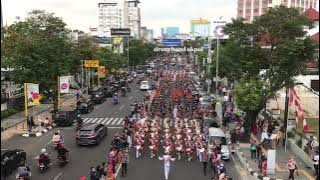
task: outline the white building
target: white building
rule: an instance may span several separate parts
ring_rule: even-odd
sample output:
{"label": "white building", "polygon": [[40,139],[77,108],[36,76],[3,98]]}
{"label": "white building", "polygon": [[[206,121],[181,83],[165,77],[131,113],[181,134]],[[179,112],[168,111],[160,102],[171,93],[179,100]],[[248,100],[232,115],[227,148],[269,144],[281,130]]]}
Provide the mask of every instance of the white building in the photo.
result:
{"label": "white building", "polygon": [[140,38],[141,32],[140,27],[141,22],[140,9],[138,6],[140,2],[138,1],[140,0],[102,0],[102,1],[98,3],[98,31],[104,34],[108,37],[112,36],[111,35],[111,29],[114,28],[130,28],[131,30],[131,35],[136,38]]}
{"label": "white building", "polygon": [[131,35],[137,39],[139,39],[141,36],[141,21],[140,8],[138,6],[140,2],[138,1],[140,0],[127,0],[128,6],[128,13],[129,27],[131,30]]}
{"label": "white building", "polygon": [[154,41],[154,33],[152,29],[147,29],[147,27],[141,27],[141,39],[146,42],[153,43]]}
{"label": "white building", "polygon": [[128,6],[125,0],[101,0],[103,1],[98,3],[98,31],[101,32],[105,33],[106,35],[110,37],[111,35],[111,28],[127,28],[129,27],[128,18]]}

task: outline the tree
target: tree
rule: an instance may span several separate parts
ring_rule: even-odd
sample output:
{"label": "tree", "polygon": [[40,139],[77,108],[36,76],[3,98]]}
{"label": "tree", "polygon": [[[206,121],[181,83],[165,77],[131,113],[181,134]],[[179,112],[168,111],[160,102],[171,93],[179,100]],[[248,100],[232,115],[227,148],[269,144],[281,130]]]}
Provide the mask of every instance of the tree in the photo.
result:
{"label": "tree", "polygon": [[[256,18],[251,24],[245,23],[243,18],[233,19],[231,23],[227,24],[224,30],[226,34],[228,34],[230,38],[227,43],[226,52],[223,49],[222,61],[228,65],[232,72],[237,72],[237,78],[242,79],[235,90],[235,94],[238,106],[242,108],[248,114],[247,119],[248,123],[252,122],[256,119],[257,115],[264,107],[268,99],[275,97],[277,91],[285,87],[290,87],[293,83],[296,76],[300,74],[305,67],[304,62],[312,57],[317,45],[314,41],[307,37],[303,27],[310,26],[310,22],[305,15],[299,13],[298,9],[279,6],[280,7],[271,8],[266,14]],[[270,47],[265,48],[261,47],[262,41]],[[263,69],[266,73],[261,73]]]}
{"label": "tree", "polygon": [[122,67],[126,67],[125,66],[127,63],[127,58],[119,54],[115,53],[114,54],[110,48],[100,48],[98,52],[99,58],[100,59],[102,64],[106,66],[109,69],[113,69],[111,68],[118,69]]}
{"label": "tree", "polygon": [[[70,39],[70,32],[66,27],[66,25],[61,18],[55,17],[53,13],[48,13],[41,10],[34,10],[28,14],[28,16],[25,21],[19,22],[8,27],[4,32],[5,36],[2,40],[1,44],[2,48],[1,59],[4,65],[14,69],[12,73],[15,82],[21,84],[30,82],[31,83],[36,83],[40,84],[40,89],[42,92],[50,89],[54,89],[55,94],[57,94],[57,78],[58,76],[67,74],[70,70],[70,61],[72,58],[72,43]],[[54,95],[55,110],[57,107],[56,95]]]}
{"label": "tree", "polygon": [[156,47],[152,44],[148,43],[143,43],[143,41],[137,40],[130,40],[129,54],[129,58],[130,66],[134,66],[141,65],[146,63],[147,59],[155,55],[154,51],[152,50]]}

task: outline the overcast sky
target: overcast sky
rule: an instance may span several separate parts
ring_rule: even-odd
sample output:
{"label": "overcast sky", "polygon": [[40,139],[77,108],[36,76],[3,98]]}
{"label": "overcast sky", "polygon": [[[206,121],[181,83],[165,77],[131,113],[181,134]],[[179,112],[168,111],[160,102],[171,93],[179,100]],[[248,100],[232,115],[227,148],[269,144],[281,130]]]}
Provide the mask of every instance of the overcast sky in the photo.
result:
{"label": "overcast sky", "polygon": [[[236,16],[236,4],[237,0],[140,0],[142,26],[146,26],[154,30],[156,36],[160,35],[160,28],[168,26],[176,26],[180,27],[181,31],[188,34],[190,31],[190,20],[195,19],[204,18],[202,19],[214,20],[221,16],[223,16],[226,21]],[[11,24],[14,20],[16,16],[20,16],[22,19],[26,17],[27,13],[34,9],[42,9],[54,13],[65,21],[70,29],[79,29],[88,32],[89,27],[97,27],[98,22],[97,11],[98,11],[97,4],[99,0],[2,0],[3,10],[4,24]]]}

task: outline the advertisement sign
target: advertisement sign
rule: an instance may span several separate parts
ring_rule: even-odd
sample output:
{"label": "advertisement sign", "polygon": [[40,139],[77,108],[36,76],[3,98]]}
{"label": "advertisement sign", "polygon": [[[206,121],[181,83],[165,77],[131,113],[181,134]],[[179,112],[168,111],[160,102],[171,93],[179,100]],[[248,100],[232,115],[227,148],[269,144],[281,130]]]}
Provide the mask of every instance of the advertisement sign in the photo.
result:
{"label": "advertisement sign", "polygon": [[275,173],[276,156],[276,150],[271,150],[269,149],[267,153],[267,174],[270,175],[274,175]]}
{"label": "advertisement sign", "polygon": [[27,92],[28,106],[33,106],[40,105],[40,101],[39,88],[39,84],[27,83],[26,82]]}
{"label": "advertisement sign", "polygon": [[131,31],[130,28],[112,28],[111,31],[111,36],[129,36],[131,35]]}
{"label": "advertisement sign", "polygon": [[191,32],[196,36],[209,36],[210,34],[210,22],[209,20],[201,19],[199,20],[192,20],[191,23]]}
{"label": "advertisement sign", "polygon": [[100,78],[105,78],[106,76],[106,70],[105,66],[100,66],[98,72],[99,79]]}
{"label": "advertisement sign", "polygon": [[61,77],[60,78],[60,93],[69,93],[70,84],[69,80],[69,76],[63,76]]}
{"label": "advertisement sign", "polygon": [[227,34],[226,36],[223,30],[224,28],[227,23],[228,22],[221,20],[217,20],[219,21],[213,21],[212,26],[213,32],[213,36],[216,38],[222,39],[226,39],[228,38]]}
{"label": "advertisement sign", "polygon": [[181,47],[182,45],[182,40],[180,39],[163,39],[162,41],[162,45],[166,47]]}
{"label": "advertisement sign", "polygon": [[113,40],[113,44],[116,45],[120,44],[122,40],[122,38],[120,37],[114,37]]}
{"label": "advertisement sign", "polygon": [[99,66],[99,60],[85,60],[84,63],[84,67],[87,68],[98,68]]}

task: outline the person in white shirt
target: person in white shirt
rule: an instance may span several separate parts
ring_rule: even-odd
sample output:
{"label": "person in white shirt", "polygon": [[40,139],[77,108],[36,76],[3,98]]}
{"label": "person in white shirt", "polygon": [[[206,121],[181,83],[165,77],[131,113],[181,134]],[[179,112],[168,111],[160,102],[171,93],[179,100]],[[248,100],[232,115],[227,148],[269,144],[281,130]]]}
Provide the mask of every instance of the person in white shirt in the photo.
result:
{"label": "person in white shirt", "polygon": [[164,170],[165,180],[168,180],[168,178],[170,170],[170,161],[175,161],[175,158],[172,158],[168,151],[167,150],[165,155],[162,156],[164,157],[159,157],[159,160],[163,160],[164,162]]}
{"label": "person in white shirt", "polygon": [[319,151],[316,151],[314,156],[313,157],[313,162],[316,173],[317,178],[319,179],[318,175],[319,177]]}

